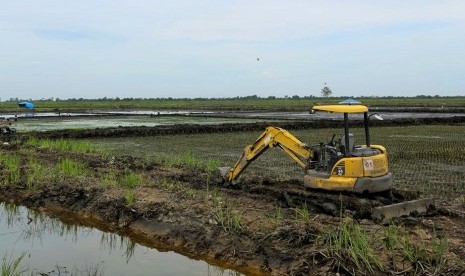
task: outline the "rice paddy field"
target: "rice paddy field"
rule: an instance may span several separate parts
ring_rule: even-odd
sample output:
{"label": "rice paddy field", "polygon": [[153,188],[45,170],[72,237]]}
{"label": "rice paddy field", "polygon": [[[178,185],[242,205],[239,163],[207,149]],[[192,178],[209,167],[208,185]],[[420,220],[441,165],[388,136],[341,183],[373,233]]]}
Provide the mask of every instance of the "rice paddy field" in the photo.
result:
{"label": "rice paddy field", "polygon": [[[63,136],[40,137],[41,132],[27,133],[3,145],[0,163],[2,171],[0,201],[10,210],[9,202],[50,213],[63,221],[123,234],[136,243],[162,251],[171,250],[191,258],[205,260],[208,264],[196,262],[194,268],[189,258],[168,259],[168,269],[188,269],[189,273],[226,275],[314,275],[325,275],[342,271],[344,275],[462,275],[465,270],[464,232],[465,176],[465,124],[450,125],[375,126],[371,128],[371,143],[386,146],[395,187],[404,191],[395,190],[389,195],[375,195],[368,197],[331,193],[317,195],[305,189],[300,180],[305,172],[278,149],[272,148],[258,158],[246,169],[242,186],[236,187],[217,185],[216,168],[233,165],[246,145],[252,144],[264,130],[253,128],[212,128],[206,125],[195,125],[196,134],[138,133],[138,127],[126,136],[110,136],[104,131],[93,131],[99,138],[69,139],[65,135],[72,133],[63,131]],[[180,271],[166,272],[152,260],[158,253],[138,246],[143,251],[129,262],[122,261],[120,270],[106,252],[95,252],[91,268],[82,259],[91,255],[79,249],[88,244],[96,245],[90,236],[76,243],[76,257],[65,260],[36,263],[35,258],[47,249],[24,248],[24,253],[13,255],[11,248],[20,244],[8,245],[8,251],[3,251],[3,263],[10,267],[21,262],[21,272],[50,271],[50,267],[83,269],[104,270],[100,275],[124,274],[145,275],[129,268],[134,265],[142,269],[141,263],[149,260],[148,271],[166,275],[182,275]],[[437,207],[422,213],[416,210],[410,215],[380,222],[365,211],[379,204],[392,204],[397,197],[403,201],[418,198],[414,191],[420,191],[423,197],[434,197]],[[317,128],[295,129],[304,125],[289,124],[290,132],[308,145],[328,142],[334,134],[337,141],[342,135],[342,128]],[[15,219],[33,227],[41,221],[31,215]],[[354,127],[355,144],[364,144],[364,129]],[[9,212],[0,213],[0,222],[12,220]],[[44,244],[54,246],[59,238],[43,239]],[[188,133],[186,125],[178,125],[179,130]],[[5,228],[0,236],[13,231]],[[71,245],[66,245],[67,251],[71,255]]]}
{"label": "rice paddy field", "polygon": [[[394,185],[398,188],[420,190],[423,196],[433,196],[437,199],[463,201],[465,193],[465,125],[424,125],[422,126],[383,127],[371,128],[371,143],[386,146],[388,153],[390,170],[394,177]],[[210,160],[217,160],[221,166],[233,166],[245,146],[254,142],[262,132],[246,132],[174,135],[166,136],[93,139],[88,141],[100,149],[104,150],[113,155],[131,155],[156,160],[175,163],[192,162],[204,163]],[[270,149],[251,164],[243,174],[256,174],[266,177],[278,178],[301,177],[303,173],[302,169],[295,164],[282,152],[278,149]],[[306,129],[289,131],[304,142],[310,145],[325,141],[329,141],[334,133],[338,137],[342,137],[342,129]],[[364,130],[360,128],[352,128],[356,144],[364,144]]]}

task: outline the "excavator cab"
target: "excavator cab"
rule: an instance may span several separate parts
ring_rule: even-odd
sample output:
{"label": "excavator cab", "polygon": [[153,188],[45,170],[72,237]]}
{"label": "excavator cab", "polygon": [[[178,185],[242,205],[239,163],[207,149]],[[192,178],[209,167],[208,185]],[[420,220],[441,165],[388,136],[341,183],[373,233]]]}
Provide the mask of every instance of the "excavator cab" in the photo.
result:
{"label": "excavator cab", "polygon": [[[312,147],[312,155],[314,156],[310,162],[311,165],[304,176],[304,184],[309,187],[330,190],[345,190],[363,193],[364,192],[378,192],[391,189],[392,185],[392,177],[388,170],[388,166],[386,149],[382,146],[378,145],[372,145],[370,139],[369,125],[370,115],[368,115],[368,108],[363,105],[322,105],[312,107],[311,113],[320,112],[342,113],[344,118],[344,133],[339,140],[335,140],[335,134],[327,144],[321,144]],[[349,114],[363,114],[363,121],[365,133],[365,145],[356,145],[353,133],[350,133],[349,124]]]}

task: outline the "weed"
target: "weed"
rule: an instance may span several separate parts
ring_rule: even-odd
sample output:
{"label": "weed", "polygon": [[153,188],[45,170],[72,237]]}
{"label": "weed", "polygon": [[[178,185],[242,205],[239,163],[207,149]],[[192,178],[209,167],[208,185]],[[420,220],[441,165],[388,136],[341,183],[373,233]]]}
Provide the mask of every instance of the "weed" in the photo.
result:
{"label": "weed", "polygon": [[8,256],[7,255],[3,256],[2,260],[1,271],[1,276],[17,276],[21,275],[27,271],[27,269],[24,269],[20,267],[21,263],[26,255],[25,251],[16,258],[13,258],[12,255]]}
{"label": "weed", "polygon": [[123,176],[121,180],[122,185],[126,187],[131,189],[136,187],[142,185],[142,176],[139,174],[132,172],[124,175]]}
{"label": "weed", "polygon": [[48,175],[45,168],[43,164],[34,158],[30,158],[27,164],[28,168],[28,172],[26,178],[26,185],[28,189],[32,189],[37,183],[41,183],[46,179]]}
{"label": "weed", "polygon": [[207,172],[207,187],[206,194],[207,198],[209,197],[210,187],[210,182],[212,173],[216,170],[217,170],[220,164],[220,161],[217,159],[208,159],[205,165],[205,168]]}
{"label": "weed", "polygon": [[214,220],[217,224],[221,226],[225,232],[230,232],[235,230],[237,231],[243,229],[242,219],[242,215],[237,211],[235,211],[230,203],[227,203],[224,207],[220,205],[217,205],[214,211]]}
{"label": "weed", "polygon": [[301,220],[305,222],[306,222],[310,221],[310,217],[308,209],[306,202],[304,202],[301,206],[300,208],[295,208],[294,210],[295,214],[295,218],[297,221]]}
{"label": "weed", "polygon": [[106,188],[115,188],[117,185],[117,178],[116,174],[112,171],[109,172],[101,176],[101,182],[103,187]]}
{"label": "weed", "polygon": [[125,193],[125,197],[126,201],[129,206],[133,205],[135,202],[135,194],[133,190],[126,190]]}
{"label": "weed", "polygon": [[47,139],[39,140],[35,138],[30,138],[26,143],[27,145],[36,146],[53,149],[63,151],[82,153],[92,153],[97,151],[91,146],[90,142],[84,141],[79,141],[67,139],[59,139],[55,140]]}
{"label": "weed", "polygon": [[271,219],[273,223],[273,224],[277,225],[281,224],[283,216],[282,213],[282,209],[280,205],[276,205],[275,209],[275,213],[271,215]]}
{"label": "weed", "polygon": [[195,199],[196,197],[196,190],[192,188],[189,188],[186,192],[186,197],[189,199]]}
{"label": "weed", "polygon": [[341,260],[347,260],[354,264],[358,272],[367,271],[373,274],[375,267],[382,269],[382,263],[378,256],[377,256],[365,230],[361,226],[346,219],[342,219],[337,229],[328,233],[325,238],[325,243],[328,249],[329,254],[333,257],[336,257]]}
{"label": "weed", "polygon": [[172,180],[168,178],[163,178],[159,180],[159,186],[164,190],[170,191],[171,192],[178,191],[182,189],[182,185],[177,181]]}
{"label": "weed", "polygon": [[67,158],[65,158],[60,160],[60,161],[57,165],[58,172],[64,175],[75,177],[82,176],[86,174],[87,172],[86,168],[83,163]]}
{"label": "weed", "polygon": [[2,155],[0,158],[0,163],[4,165],[6,170],[5,176],[2,182],[2,184],[7,185],[11,185],[18,184],[20,180],[20,158],[16,155]]}

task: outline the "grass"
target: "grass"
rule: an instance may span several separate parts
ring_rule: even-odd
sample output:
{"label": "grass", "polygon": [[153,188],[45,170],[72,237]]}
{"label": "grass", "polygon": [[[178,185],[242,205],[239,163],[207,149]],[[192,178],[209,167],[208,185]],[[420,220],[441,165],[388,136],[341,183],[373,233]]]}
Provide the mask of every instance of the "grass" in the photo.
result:
{"label": "grass", "polygon": [[217,204],[214,210],[214,220],[218,225],[222,227],[225,232],[239,231],[243,229],[242,219],[242,215],[239,211],[234,209],[231,203],[227,203],[223,205],[221,204]]}
{"label": "grass", "polygon": [[160,178],[158,182],[160,187],[164,190],[172,192],[174,192],[182,190],[182,184],[179,182],[178,181],[167,178]]}
{"label": "grass", "polygon": [[46,168],[44,164],[38,160],[34,158],[29,158],[27,162],[28,172],[27,171],[26,182],[26,186],[30,189],[31,189],[43,182],[49,177]]}
{"label": "grass", "polygon": [[276,205],[275,210],[275,212],[270,215],[271,220],[274,225],[280,225],[282,223],[283,219],[283,214],[282,207],[280,205]]}
{"label": "grass", "polygon": [[426,267],[441,267],[445,260],[445,255],[448,249],[448,242],[446,236],[438,236],[435,232],[429,245],[422,241],[420,242],[412,241],[409,235],[404,230],[392,223],[386,231],[383,239],[386,247],[389,251],[392,258],[398,251],[409,261],[413,264],[416,270],[424,269]]}
{"label": "grass", "polygon": [[26,143],[26,145],[34,146],[52,149],[62,151],[81,153],[95,153],[96,149],[92,146],[90,142],[86,141],[81,141],[69,139],[44,139],[30,138]]}
{"label": "grass", "polygon": [[104,188],[116,188],[118,184],[117,177],[116,173],[112,171],[105,173],[100,176],[100,182]]}
{"label": "grass", "polygon": [[[341,268],[342,267],[351,274],[377,274],[377,271],[392,271],[399,267],[408,268],[418,274],[435,271],[436,274],[445,268],[446,256],[448,249],[448,241],[446,236],[440,236],[435,233],[428,243],[418,235],[414,235],[405,228],[393,224],[381,231],[377,231],[368,233],[365,228],[352,220],[345,218],[341,218],[338,226],[319,237],[323,242],[328,256],[336,260]],[[390,261],[382,261],[386,255]],[[417,239],[413,239],[414,236],[420,237]],[[426,231],[418,229],[417,231]]]}
{"label": "grass", "polygon": [[64,175],[74,177],[83,176],[87,174],[87,169],[85,165],[82,162],[73,160],[69,158],[63,158],[58,162],[57,167],[58,172]]}
{"label": "grass", "polygon": [[19,183],[20,179],[20,160],[19,156],[15,155],[0,155],[0,164],[5,167],[4,168],[5,172],[3,173],[2,182],[3,185],[14,185]]}
{"label": "grass", "polygon": [[306,202],[303,202],[300,208],[295,208],[294,210],[295,214],[295,218],[297,221],[301,221],[306,222],[310,221],[310,214]]}
{"label": "grass", "polygon": [[19,257],[13,258],[12,255],[8,256],[8,254],[2,257],[1,274],[1,276],[17,276],[22,275],[29,269],[25,269],[21,267],[23,259],[24,259],[26,255],[25,251],[18,256]]}
{"label": "grass", "polygon": [[374,273],[375,269],[382,269],[382,263],[378,255],[376,250],[373,246],[373,242],[368,235],[364,228],[350,220],[345,219],[341,219],[341,222],[336,230],[328,233],[325,238],[325,243],[328,249],[328,254],[343,263],[348,262],[353,264],[356,270],[354,274],[363,273],[363,271],[367,271],[372,274]]}
{"label": "grass", "polygon": [[135,196],[134,190],[126,190],[125,193],[125,199],[128,205],[131,206],[134,204],[136,199]]}
{"label": "grass", "polygon": [[[371,132],[372,143],[383,145],[388,149],[389,168],[393,175],[395,187],[404,189],[423,190],[425,196],[431,196],[444,199],[451,199],[465,195],[465,186],[461,185],[465,176],[465,171],[463,167],[465,152],[465,130],[464,126],[434,125],[418,126],[384,127],[372,127]],[[118,148],[117,152],[111,154],[129,154],[142,157],[157,158],[161,156],[172,156],[167,158],[177,159],[189,152],[188,156],[194,156],[198,163],[204,163],[209,159],[218,161],[221,166],[232,166],[243,151],[244,147],[255,140],[263,131],[245,131],[247,132],[177,135],[159,136],[155,139],[143,137],[134,137],[122,139],[106,139],[104,144],[99,144],[100,148]],[[281,151],[277,149],[269,149],[249,165],[243,175],[253,174],[273,178],[303,177],[303,170],[297,166]],[[317,144],[321,141],[328,141],[334,133],[342,135],[342,128],[328,128],[326,129],[306,129],[289,131],[296,137],[310,145]],[[352,128],[355,138],[356,144],[363,143],[364,136],[362,128]],[[139,143],[137,148],[124,145]],[[173,162],[179,164],[183,162]]]}
{"label": "grass", "polygon": [[120,181],[122,186],[126,187],[127,188],[132,189],[142,185],[143,183],[143,179],[142,175],[137,173],[132,172],[128,172],[130,173],[127,173],[122,176]]}

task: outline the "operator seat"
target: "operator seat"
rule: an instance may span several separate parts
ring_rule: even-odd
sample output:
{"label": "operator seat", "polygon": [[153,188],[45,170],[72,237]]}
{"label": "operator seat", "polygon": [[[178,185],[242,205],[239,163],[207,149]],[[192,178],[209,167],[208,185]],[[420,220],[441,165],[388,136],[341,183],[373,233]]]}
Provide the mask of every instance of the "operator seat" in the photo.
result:
{"label": "operator seat", "polygon": [[343,146],[345,152],[348,150],[346,149],[350,149],[350,152],[353,152],[355,143],[354,141],[354,137],[353,133],[349,133],[349,143],[348,147],[346,147],[345,142],[345,135],[342,136],[341,141],[341,149]]}

